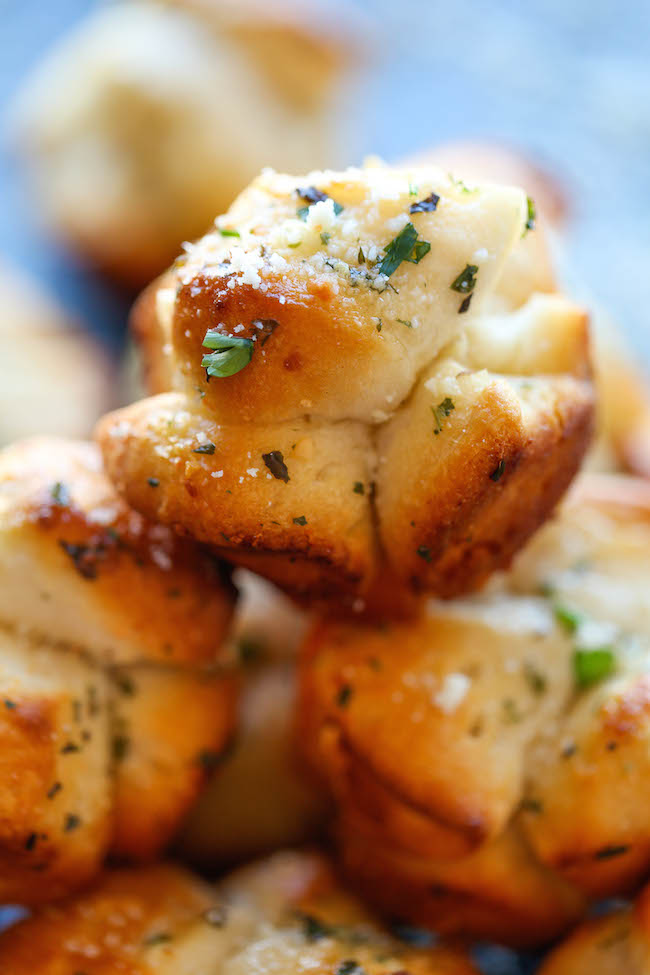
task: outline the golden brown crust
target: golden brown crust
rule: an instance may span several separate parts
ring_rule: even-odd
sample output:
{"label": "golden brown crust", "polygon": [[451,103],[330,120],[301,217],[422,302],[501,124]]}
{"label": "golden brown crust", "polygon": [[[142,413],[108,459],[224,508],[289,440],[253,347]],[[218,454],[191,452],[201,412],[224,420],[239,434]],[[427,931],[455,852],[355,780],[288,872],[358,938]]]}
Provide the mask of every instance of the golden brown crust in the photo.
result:
{"label": "golden brown crust", "polygon": [[[650,494],[646,483],[622,477],[583,478],[555,519],[520,553],[509,575],[495,581],[486,595],[448,603],[421,603],[419,616],[409,622],[376,625],[323,621],[311,631],[302,653],[298,740],[310,765],[335,798],[339,811],[339,837],[347,869],[368,896],[393,914],[402,901],[407,920],[516,943],[540,941],[565,929],[593,898],[624,893],[640,881],[650,866],[650,838],[647,827],[648,742],[650,738],[650,617],[647,603]],[[605,656],[605,668],[590,684],[581,667]]]}
{"label": "golden brown crust", "polygon": [[107,873],[94,890],[21,922],[0,937],[1,957],[14,975],[36,971],[48,975],[83,969],[89,975],[113,975],[118,971],[131,975],[176,975],[181,971],[200,971],[208,975],[226,975],[259,971],[262,959],[288,975],[308,969],[318,975],[327,975],[352,957],[370,975],[407,970],[415,975],[476,975],[464,952],[444,946],[427,949],[408,948],[381,930],[356,899],[341,889],[327,860],[316,854],[284,852],[234,873],[215,892],[179,867],[163,866]]}
{"label": "golden brown crust", "polygon": [[233,594],[229,583],[223,582],[212,557],[126,508],[102,473],[99,454],[92,444],[38,439],[7,448],[0,456],[0,636],[3,668],[0,677],[0,728],[5,782],[12,784],[0,796],[0,901],[32,904],[59,897],[95,876],[107,851],[134,859],[150,859],[166,846],[233,732],[237,689],[231,677],[210,671],[232,613]]}
{"label": "golden brown crust", "polygon": [[[9,447],[0,456],[0,567],[4,580],[0,595],[0,619],[12,626],[19,622],[41,639],[87,647],[99,659],[116,664],[150,659],[166,663],[204,663],[213,660],[232,616],[232,592],[211,556],[204,554],[194,545],[177,538],[168,528],[148,522],[124,504],[103,473],[100,456],[94,445],[53,439],[36,439]],[[41,592],[26,613],[21,592],[28,586]],[[48,603],[55,599],[59,611],[54,619]],[[157,488],[146,482],[144,487],[153,494]]]}

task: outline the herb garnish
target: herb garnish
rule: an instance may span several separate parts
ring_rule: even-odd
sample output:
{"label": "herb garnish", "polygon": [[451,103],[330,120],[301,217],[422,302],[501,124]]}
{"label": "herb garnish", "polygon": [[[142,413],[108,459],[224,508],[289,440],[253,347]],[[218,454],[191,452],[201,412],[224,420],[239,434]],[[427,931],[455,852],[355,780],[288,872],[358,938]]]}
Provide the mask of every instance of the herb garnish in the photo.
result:
{"label": "herb garnish", "polygon": [[439,202],[440,198],[438,195],[432,192],[429,196],[424,199],[410,205],[409,212],[412,214],[420,212],[430,212],[435,211]]}
{"label": "herb garnish", "polygon": [[203,346],[216,351],[203,355],[201,366],[206,369],[208,377],[224,378],[236,374],[250,363],[253,351],[253,340],[224,334],[215,329],[208,329],[203,341]]}
{"label": "herb garnish", "polygon": [[337,694],[336,701],[338,707],[342,708],[346,708],[352,696],[353,688],[348,684],[344,684],[339,690]]}
{"label": "herb garnish", "polygon": [[72,831],[80,826],[81,822],[80,817],[72,813],[68,813],[65,818],[64,825],[64,832],[68,832]]}
{"label": "herb garnish", "polygon": [[67,486],[62,482],[58,481],[51,487],[51,496],[54,502],[57,506],[64,507],[68,506],[70,503],[70,495]]}
{"label": "herb garnish", "polygon": [[561,604],[557,604],[553,606],[553,612],[556,620],[569,635],[573,635],[585,618],[579,613]]}
{"label": "herb garnish", "polygon": [[130,740],[128,736],[124,735],[115,735],[112,742],[112,754],[115,761],[119,762],[124,760],[128,753],[130,748]]}
{"label": "herb garnish", "polygon": [[16,708],[16,703],[13,701],[9,699],[4,699],[3,703],[4,703],[5,708],[9,709],[7,710],[12,710]]}
{"label": "herb garnish", "polygon": [[59,540],[59,545],[73,561],[74,566],[81,576],[88,580],[94,580],[97,575],[96,559],[101,553],[101,548],[95,548],[82,544],[69,543],[64,540]]}
{"label": "herb garnish", "polygon": [[527,232],[534,229],[536,221],[536,210],[534,202],[529,195],[527,198],[527,218],[522,235],[525,236]]}
{"label": "herb garnish", "polygon": [[479,269],[477,265],[467,264],[463,271],[457,276],[450,286],[451,289],[461,294],[467,295],[474,291],[476,284],[476,277]]}
{"label": "herb garnish", "polygon": [[314,941],[331,936],[335,930],[332,926],[309,914],[298,912],[297,915],[302,923],[304,936],[310,941]]}
{"label": "herb garnish", "polygon": [[306,518],[304,515],[300,515],[302,516],[292,518],[293,522],[293,523],[300,526],[304,526],[308,523]]}
{"label": "herb garnish", "polygon": [[[299,197],[306,201],[308,205],[297,209],[297,215],[301,220],[306,221],[310,206],[316,203],[325,201],[332,198],[316,188],[312,187],[301,188],[296,191]],[[335,216],[337,216],[343,211],[344,207],[339,203],[333,200],[333,207]]]}
{"label": "herb garnish", "polygon": [[358,481],[354,483],[353,492],[360,495],[364,495],[365,491],[363,482]]}
{"label": "herb garnish", "polygon": [[624,845],[609,845],[597,851],[594,855],[594,860],[604,860],[623,855],[628,852],[630,846]]}
{"label": "herb garnish", "polygon": [[585,649],[576,648],[573,655],[573,665],[575,680],[580,688],[586,688],[605,679],[613,674],[616,668],[616,657],[611,647],[606,646],[601,648]]}
{"label": "herb garnish", "polygon": [[50,800],[54,798],[62,789],[62,785],[59,781],[55,781],[46,794],[46,798]]}
{"label": "herb garnish", "polygon": [[414,328],[413,327],[411,320],[403,320],[398,318],[397,321],[400,325],[401,324],[410,329]]}
{"label": "herb garnish", "polygon": [[279,479],[287,483],[290,479],[288,471],[282,452],[278,451],[272,451],[266,454],[262,454],[262,458],[266,466],[275,479]]}
{"label": "herb garnish", "polygon": [[524,676],[533,694],[539,696],[546,692],[547,686],[547,679],[544,674],[537,670],[532,664],[526,663],[524,667]]}
{"label": "herb garnish", "polygon": [[320,237],[321,243],[325,246],[327,246],[331,238],[331,233],[323,231],[320,233]]}
{"label": "herb garnish", "polygon": [[363,970],[357,961],[352,959],[346,959],[340,963],[336,971],[336,975],[355,975],[355,973],[362,973]]}
{"label": "herb garnish", "polygon": [[281,323],[274,319],[252,319],[251,324],[263,333],[260,339],[260,346],[263,348],[268,340]]}
{"label": "herb garnish", "polygon": [[428,563],[432,562],[432,557],[430,549],[424,545],[420,545],[416,550],[416,554],[421,558]]}
{"label": "herb garnish", "polygon": [[505,460],[501,459],[496,467],[489,476],[492,481],[496,483],[500,480],[505,470],[506,464]]}
{"label": "herb garnish", "polygon": [[455,408],[453,401],[447,396],[438,406],[434,407],[432,405],[431,409],[434,419],[434,435],[439,435],[443,428],[442,423],[442,418],[448,417]]}
{"label": "herb garnish", "polygon": [[402,262],[406,261],[411,263],[418,264],[431,248],[430,242],[418,239],[418,232],[412,223],[408,222],[400,232],[385,248],[383,260],[379,267],[379,273],[389,277],[395,272]]}
{"label": "herb garnish", "polygon": [[214,454],[216,448],[214,443],[209,442],[198,445],[192,452],[199,454],[205,454],[210,455]]}
{"label": "herb garnish", "polygon": [[148,485],[152,487],[153,488],[158,487],[160,483],[159,479],[155,477],[148,477],[147,480]]}
{"label": "herb garnish", "polygon": [[237,230],[226,228],[218,228],[221,236],[225,237],[229,237],[240,238],[240,234]]}
{"label": "herb garnish", "polygon": [[157,932],[150,935],[143,940],[143,945],[149,947],[169,942],[173,939],[170,934],[166,932]]}

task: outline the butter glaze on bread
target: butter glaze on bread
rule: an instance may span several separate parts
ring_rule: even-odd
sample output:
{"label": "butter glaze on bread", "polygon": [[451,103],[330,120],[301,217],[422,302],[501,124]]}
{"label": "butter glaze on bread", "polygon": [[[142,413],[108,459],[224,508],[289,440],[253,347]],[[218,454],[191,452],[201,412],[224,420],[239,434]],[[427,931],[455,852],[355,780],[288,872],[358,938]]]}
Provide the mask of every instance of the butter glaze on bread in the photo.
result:
{"label": "butter glaze on bread", "polygon": [[647,600],[650,533],[650,490],[646,482],[615,475],[588,476],[580,481],[555,520],[546,526],[519,555],[508,575],[494,580],[482,596],[422,604],[419,618],[407,623],[365,625],[325,620],[315,627],[303,650],[298,741],[319,780],[327,785],[339,808],[337,833],[350,878],[392,917],[401,911],[408,922],[515,943],[542,943],[559,933],[584,912],[590,900],[625,893],[645,875],[650,865],[650,834],[647,821],[650,724],[650,611]]}
{"label": "butter glaze on bread", "polygon": [[477,975],[463,951],[447,947],[415,948],[401,943],[380,928],[359,902],[339,886],[329,862],[321,855],[286,851],[234,872],[215,890],[177,866],[165,865],[106,873],[93,890],[55,906],[47,907],[0,936],[0,957],[13,975],[24,975],[37,971],[42,975],[82,971],[90,975],[154,975],[174,975],[193,972],[209,975],[296,975],[307,970],[317,975],[329,975],[352,960],[369,975],[408,970],[413,975]]}
{"label": "butter glaze on bread", "polygon": [[4,769],[0,802],[0,901],[31,904],[53,899],[93,878],[106,854],[138,860],[154,857],[169,841],[233,731],[236,690],[234,678],[213,669],[232,612],[233,592],[212,558],[160,526],[152,525],[124,505],[102,473],[100,455],[92,444],[50,439],[26,441],[0,453],[0,752]]}
{"label": "butter glaze on bread", "polygon": [[[479,586],[494,569],[505,566],[528,536],[544,521],[576,472],[590,437],[593,411],[586,314],[558,294],[533,294],[535,278],[512,272],[527,293],[518,307],[504,309],[490,301],[508,274],[508,258],[521,243],[527,219],[526,197],[521,190],[496,186],[468,187],[433,167],[405,170],[369,167],[292,177],[264,171],[216,224],[139,303],[134,319],[155,390],[169,383],[170,392],[108,415],[97,432],[110,476],[130,504],[149,516],[212,545],[226,557],[264,575],[300,596],[372,600],[374,587],[387,568],[404,594],[426,590],[449,596]],[[253,343],[250,362],[228,378],[209,377],[201,364],[207,330]],[[389,264],[403,234],[417,234],[418,252]],[[150,473],[162,482],[157,493],[144,490]],[[457,282],[471,265],[468,296]]]}

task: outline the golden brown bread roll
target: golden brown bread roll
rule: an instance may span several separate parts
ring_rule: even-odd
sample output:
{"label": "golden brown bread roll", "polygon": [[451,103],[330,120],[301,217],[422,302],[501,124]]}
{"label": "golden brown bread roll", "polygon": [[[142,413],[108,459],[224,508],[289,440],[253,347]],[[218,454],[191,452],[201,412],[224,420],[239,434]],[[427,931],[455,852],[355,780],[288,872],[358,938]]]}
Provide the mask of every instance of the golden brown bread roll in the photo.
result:
{"label": "golden brown bread roll", "polygon": [[650,526],[650,489],[645,482],[612,475],[583,479],[555,519],[519,554],[510,573],[493,581],[486,594],[447,603],[428,601],[415,621],[374,626],[325,620],[314,629],[303,651],[298,739],[319,780],[330,788],[339,809],[337,832],[349,876],[390,915],[451,932],[463,931],[515,944],[544,942],[582,914],[589,899],[624,892],[650,869],[650,834],[647,821],[650,724],[650,612],[648,602]]}
{"label": "golden brown bread roll", "polygon": [[632,906],[619,907],[611,913],[585,922],[574,931],[549,954],[540,968],[540,975],[643,975],[650,973],[650,888],[646,887]]}
{"label": "golden brown bread roll", "polygon": [[74,322],[39,287],[29,276],[6,265],[0,262],[0,287],[3,299],[0,309],[0,445],[35,434],[75,437],[88,436],[98,417],[117,402],[111,393],[112,369],[107,352]]}
{"label": "golden brown bread roll", "polygon": [[350,61],[350,47],[360,48],[347,36],[351,18],[345,15],[323,32],[307,17],[294,17],[295,4],[286,4],[286,15],[278,5],[187,2],[168,4],[142,1],[96,9],[63,40],[36,70],[13,106],[13,129],[41,206],[49,223],[82,257],[129,285],[140,287],[172,261],[182,242],[200,235],[263,165],[310,167],[335,163],[344,128],[333,112],[335,89]]}
{"label": "golden brown bread roll", "polygon": [[195,972],[205,975],[240,975],[265,971],[286,975],[307,971],[320,975],[341,971],[363,971],[371,975],[408,970],[413,975],[476,975],[464,952],[449,947],[410,948],[381,929],[356,899],[340,888],[328,862],[318,854],[285,852],[237,871],[215,890],[177,866],[166,865],[107,873],[91,891],[56,906],[47,907],[0,935],[0,961],[12,975],[24,975],[36,971],[44,975],[83,970],[88,975],[114,975],[117,971],[135,975],[168,975]]}
{"label": "golden brown bread roll", "polygon": [[[489,302],[508,270],[508,257],[527,231],[528,210],[523,192],[503,187],[469,188],[436,169],[367,168],[294,177],[265,172],[243,192],[213,231],[196,244],[139,304],[135,319],[156,389],[170,380],[171,391],[112,414],[100,423],[98,434],[110,476],[135,509],[212,545],[228,558],[302,595],[358,597],[367,594],[386,566],[395,577],[397,589],[427,589],[448,595],[478,586],[495,568],[506,565],[521,543],[543,521],[574,475],[590,436],[592,408],[585,313],[557,294],[532,294],[516,310],[500,310]],[[156,493],[145,490],[148,475],[161,481]]]}
{"label": "golden brown bread roll", "polygon": [[16,444],[0,453],[0,750],[4,771],[0,802],[0,901],[33,904],[57,897],[91,879],[107,853],[138,860],[156,855],[169,841],[231,735],[235,717],[235,678],[213,670],[232,610],[232,590],[211,557],[129,510],[113,491],[102,472],[99,454],[92,444],[44,438]]}

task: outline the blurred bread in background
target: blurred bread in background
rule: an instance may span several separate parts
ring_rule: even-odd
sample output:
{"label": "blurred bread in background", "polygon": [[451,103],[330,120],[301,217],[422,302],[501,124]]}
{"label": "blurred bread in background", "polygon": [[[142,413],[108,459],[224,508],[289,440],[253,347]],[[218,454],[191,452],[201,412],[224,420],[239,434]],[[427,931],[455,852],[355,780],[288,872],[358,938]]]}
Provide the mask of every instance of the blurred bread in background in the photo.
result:
{"label": "blurred bread in background", "polygon": [[28,163],[35,191],[46,220],[83,258],[131,286],[144,283],[172,261],[184,240],[198,236],[262,167],[273,166],[298,171],[335,163],[343,126],[334,117],[335,88],[352,60],[351,17],[337,8],[336,17],[326,17],[321,5],[287,2],[272,4],[192,0],[170,3],[141,0],[104,7],[90,14],[40,65],[13,105],[14,138]]}
{"label": "blurred bread in background", "polygon": [[111,393],[112,371],[107,351],[78,326],[68,320],[65,313],[28,276],[0,261],[0,287],[3,297],[0,313],[0,445],[29,436],[56,434],[68,437],[82,437],[88,434],[96,421],[113,403]]}

